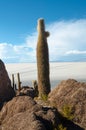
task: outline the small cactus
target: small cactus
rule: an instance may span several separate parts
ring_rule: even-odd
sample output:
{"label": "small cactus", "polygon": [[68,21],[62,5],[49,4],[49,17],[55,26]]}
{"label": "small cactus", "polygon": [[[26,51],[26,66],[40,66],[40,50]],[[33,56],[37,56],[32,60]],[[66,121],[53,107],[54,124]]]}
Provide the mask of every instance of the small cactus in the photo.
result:
{"label": "small cactus", "polygon": [[21,88],[21,84],[20,79],[20,75],[21,74],[17,73],[18,81],[18,89],[20,92]]}
{"label": "small cactus", "polygon": [[12,74],[12,86],[14,90],[15,83],[14,78],[14,74]]}
{"label": "small cactus", "polygon": [[47,37],[49,36],[49,32],[45,32],[45,26],[44,21],[43,19],[39,19],[38,22],[38,28],[37,26],[38,31],[38,35],[37,50],[37,62],[38,76],[38,86],[39,96],[41,97],[43,95],[48,95],[50,91],[50,85],[49,70],[49,57],[48,50]]}
{"label": "small cactus", "polygon": [[35,96],[38,97],[38,84],[36,80],[32,80],[34,81],[32,82],[35,92]]}

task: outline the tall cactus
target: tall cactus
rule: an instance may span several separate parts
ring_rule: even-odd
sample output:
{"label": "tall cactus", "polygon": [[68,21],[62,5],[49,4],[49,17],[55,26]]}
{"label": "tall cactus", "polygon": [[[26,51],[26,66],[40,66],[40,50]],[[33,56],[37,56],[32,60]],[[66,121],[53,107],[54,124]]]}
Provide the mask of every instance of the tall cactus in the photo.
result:
{"label": "tall cactus", "polygon": [[49,57],[48,50],[47,37],[49,36],[49,32],[45,32],[45,26],[44,21],[43,19],[39,19],[38,21],[38,25],[37,29],[38,31],[38,35],[37,50],[37,62],[38,76],[38,86],[39,96],[41,97],[43,95],[48,95],[50,91],[50,85],[49,70]]}

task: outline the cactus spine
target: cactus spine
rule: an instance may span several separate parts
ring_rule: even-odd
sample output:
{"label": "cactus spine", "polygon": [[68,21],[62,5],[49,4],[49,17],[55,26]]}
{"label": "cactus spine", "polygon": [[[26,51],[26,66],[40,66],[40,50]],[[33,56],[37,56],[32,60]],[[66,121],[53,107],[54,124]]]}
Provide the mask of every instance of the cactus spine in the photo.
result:
{"label": "cactus spine", "polygon": [[38,28],[37,26],[38,31],[38,35],[37,50],[37,62],[38,76],[38,86],[39,96],[41,97],[43,95],[48,95],[50,91],[50,86],[49,71],[49,57],[48,50],[47,37],[49,36],[49,32],[45,32],[45,28],[44,21],[43,19],[39,19],[38,22]]}

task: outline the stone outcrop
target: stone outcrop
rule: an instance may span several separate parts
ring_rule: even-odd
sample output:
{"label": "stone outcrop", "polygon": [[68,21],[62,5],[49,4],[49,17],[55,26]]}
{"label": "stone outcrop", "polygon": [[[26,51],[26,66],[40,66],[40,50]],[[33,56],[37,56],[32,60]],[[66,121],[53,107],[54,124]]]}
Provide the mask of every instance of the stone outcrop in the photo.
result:
{"label": "stone outcrop", "polygon": [[[15,93],[11,86],[11,83],[6,70],[3,62],[1,60],[0,62],[0,101],[1,103],[5,102],[0,112],[0,130],[44,130],[58,130],[58,126],[61,124],[63,128],[67,128],[67,130],[85,130],[86,126],[86,102],[86,84],[84,83],[80,83],[75,80],[72,80],[70,79],[66,81],[62,81],[55,90],[51,90],[53,91],[49,94],[49,100],[47,100],[47,102],[41,100],[39,103],[39,98],[34,99],[35,94],[35,90],[33,88],[27,87],[22,88],[12,100],[10,100],[15,94]],[[63,106],[64,105],[66,104],[71,105],[74,109],[74,118],[73,122],[62,116],[58,111],[59,109],[60,113]],[[58,107],[57,108],[57,109],[53,107],[52,106]],[[74,124],[77,123],[78,125]]]}
{"label": "stone outcrop", "polygon": [[[53,128],[53,124],[55,124],[57,120],[58,117],[57,117],[55,113],[56,113],[56,110],[51,108],[47,108],[46,106],[46,108],[42,106],[37,104],[31,97],[27,96],[18,96],[14,98],[6,104],[4,105],[0,113],[0,130],[2,130],[3,127],[3,130],[9,129],[10,130],[21,130],[19,129],[24,130],[49,130],[47,129],[52,130]],[[58,118],[58,122],[59,124],[59,120]]]}
{"label": "stone outcrop", "polygon": [[12,87],[11,86],[11,82],[9,78],[8,74],[5,67],[4,63],[0,60],[0,108],[4,102],[8,101],[14,97],[15,95],[15,93]]}
{"label": "stone outcrop", "polygon": [[36,95],[36,93],[34,88],[27,86],[23,86],[20,91],[18,89],[16,92],[16,96],[26,96],[24,95],[32,97],[33,99]]}
{"label": "stone outcrop", "polygon": [[74,122],[80,125],[81,127],[86,128],[86,83],[77,82],[77,81],[72,79],[68,79],[68,80],[63,81],[53,90],[52,91],[49,95],[49,99],[52,105],[58,108],[59,111],[62,112],[62,109],[65,105],[66,107],[69,106],[72,108],[74,116],[73,122]]}
{"label": "stone outcrop", "polygon": [[85,130],[81,128],[73,123],[74,122],[69,121],[61,116],[60,113],[58,113],[57,109],[47,106],[45,107],[40,104],[39,104],[30,97],[28,96],[18,96],[16,97],[15,97],[10,101],[5,104],[0,112],[0,130],[55,130],[53,129],[58,130],[58,125],[61,124],[69,130]]}

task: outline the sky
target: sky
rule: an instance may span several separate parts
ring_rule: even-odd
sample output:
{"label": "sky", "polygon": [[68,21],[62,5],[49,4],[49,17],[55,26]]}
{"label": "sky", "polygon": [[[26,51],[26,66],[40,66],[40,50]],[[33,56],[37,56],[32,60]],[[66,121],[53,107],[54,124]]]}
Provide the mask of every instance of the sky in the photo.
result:
{"label": "sky", "polygon": [[19,63],[36,62],[36,50],[38,34],[37,29],[37,22],[39,18],[43,18],[45,20],[45,24],[46,30],[50,32],[50,35],[47,40],[48,41],[49,53],[49,60],[53,62],[57,61],[62,62],[71,62],[69,61],[75,62],[79,61],[81,62],[86,61],[86,0],[0,0],[0,59],[1,59],[6,63]]}

